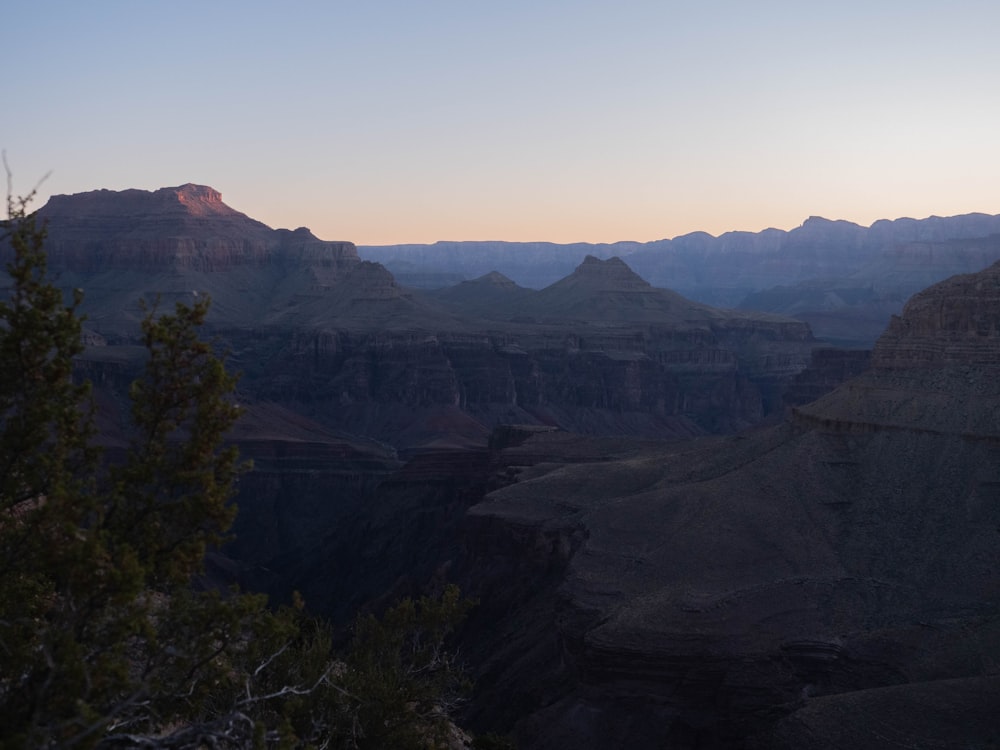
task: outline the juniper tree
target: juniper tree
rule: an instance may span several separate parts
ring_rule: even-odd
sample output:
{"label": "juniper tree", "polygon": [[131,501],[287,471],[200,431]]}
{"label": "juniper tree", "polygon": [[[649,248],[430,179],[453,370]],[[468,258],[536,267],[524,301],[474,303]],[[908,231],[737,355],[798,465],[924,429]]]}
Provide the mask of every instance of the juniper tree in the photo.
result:
{"label": "juniper tree", "polygon": [[359,617],[353,652],[341,658],[333,650],[329,626],[304,614],[301,604],[271,612],[262,596],[195,589],[191,582],[201,572],[206,549],[223,541],[236,509],[229,502],[240,467],[235,450],[222,442],[239,411],[230,398],[236,383],[210,345],[198,336],[210,302],[176,306],[172,313],[149,309],[140,330],[148,355],[144,374],[130,387],[132,430],[124,460],[115,465],[95,447],[95,418],[88,384],[74,381],[74,358],[83,353],[79,290],[68,301],[49,277],[44,247],[45,230],[27,210],[31,197],[8,200],[8,218],[0,223],[0,255],[10,280],[0,299],[0,748],[148,747],[155,748],[346,747],[433,747],[447,734],[449,710],[461,673],[442,645],[469,607],[451,587],[440,600],[405,601],[380,620]]}
{"label": "juniper tree", "polygon": [[237,415],[229,396],[235,383],[209,345],[196,336],[208,308],[207,301],[160,316],[151,311],[142,324],[148,356],[145,375],[132,386],[133,436],[125,463],[108,468],[94,444],[94,417],[87,384],[73,382],[73,361],[82,351],[79,291],[67,305],[60,290],[49,278],[44,248],[45,231],[26,210],[30,197],[8,200],[8,217],[0,227],[0,242],[10,282],[0,306],[0,715],[0,737],[6,747],[93,746],[112,728],[198,714],[199,686],[225,663],[219,657],[244,638],[250,619],[262,617],[261,598],[194,592],[190,583],[201,567],[207,545],[220,542],[235,512],[228,503],[238,466],[234,450],[222,447],[222,437]]}

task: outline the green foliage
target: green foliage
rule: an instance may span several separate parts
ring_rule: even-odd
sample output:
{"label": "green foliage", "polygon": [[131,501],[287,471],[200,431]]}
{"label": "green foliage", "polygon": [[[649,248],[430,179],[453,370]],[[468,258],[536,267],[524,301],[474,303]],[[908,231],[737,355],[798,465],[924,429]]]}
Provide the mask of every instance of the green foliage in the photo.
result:
{"label": "green foliage", "polygon": [[386,612],[381,620],[369,615],[357,618],[352,646],[347,662],[344,685],[353,698],[358,724],[366,729],[364,740],[358,747],[426,748],[430,742],[444,743],[452,730],[447,717],[470,687],[463,678],[454,656],[446,647],[447,638],[464,619],[474,602],[462,599],[457,586],[449,585],[438,600],[424,597],[415,602],[408,598]]}
{"label": "green foliage", "polygon": [[452,723],[449,715],[468,686],[453,656],[445,647],[446,638],[460,625],[472,603],[461,599],[457,587],[449,586],[440,598],[407,599],[388,611],[380,620],[371,615],[357,618],[352,646],[345,656],[335,653],[330,625],[309,617],[293,606],[274,615],[272,636],[255,638],[237,656],[236,672],[247,676],[234,694],[216,696],[217,705],[234,705],[260,729],[266,746],[313,747],[325,746],[356,750],[378,750],[385,748],[424,750],[447,747],[461,732]]}
{"label": "green foliage", "polygon": [[350,653],[337,656],[329,626],[306,616],[301,602],[272,613],[261,595],[195,590],[191,582],[201,572],[206,549],[223,541],[236,511],[229,501],[241,467],[236,452],[222,438],[239,414],[231,396],[236,381],[198,332],[208,310],[208,300],[163,314],[148,310],[141,332],[149,355],[144,374],[131,388],[133,430],[125,460],[114,466],[97,449],[89,385],[73,382],[73,358],[82,352],[79,291],[68,304],[48,278],[43,231],[27,211],[29,198],[8,201],[8,219],[0,223],[0,254],[6,260],[10,284],[0,309],[0,748],[308,748],[434,748],[454,745],[457,732],[448,717],[467,686],[446,642],[472,605],[449,586],[438,599],[405,600],[380,618],[359,616]]}
{"label": "green foliage", "polygon": [[93,440],[95,432],[87,385],[73,383],[73,358],[82,351],[78,292],[69,306],[47,276],[43,231],[26,211],[27,201],[8,198],[8,218],[1,226],[11,290],[0,304],[0,631],[0,740],[8,747],[91,747],[113,728],[174,721],[197,711],[202,684],[219,678],[220,656],[244,639],[248,623],[258,620],[264,604],[260,598],[192,592],[191,579],[201,568],[206,546],[219,541],[231,522],[234,510],[227,505],[238,468],[234,451],[222,447],[222,437],[237,415],[228,397],[234,382],[209,346],[196,338],[208,304],[177,308],[173,315],[147,316],[142,328],[150,355],[145,376],[132,387],[134,434],[126,462],[105,473]]}
{"label": "green foliage", "polygon": [[[94,428],[85,404],[88,388],[72,383],[73,358],[80,350],[79,293],[67,307],[60,291],[48,283],[43,233],[25,213],[27,198],[18,202],[8,197],[8,220],[0,224],[0,242],[10,247],[11,256],[6,265],[12,290],[0,304],[0,517],[0,687],[6,739],[14,738],[14,745],[35,745],[33,725],[49,722],[42,714],[66,712],[68,701],[57,682],[64,679],[75,685],[92,680],[85,664],[89,649],[81,648],[76,634],[91,626],[85,619],[93,612],[87,593],[101,572],[98,543],[87,527],[98,509],[92,480],[98,454],[89,446]],[[60,737],[73,730],[61,727],[55,733]],[[97,683],[114,679],[109,673],[98,678]],[[95,655],[96,662],[105,659],[104,653]],[[62,595],[72,591],[70,601]]]}
{"label": "green foliage", "polygon": [[133,382],[130,392],[134,430],[126,463],[112,471],[112,491],[105,522],[108,540],[118,560],[134,558],[146,573],[148,585],[185,585],[199,569],[207,547],[219,544],[235,515],[235,508],[227,503],[239,469],[236,447],[222,448],[222,436],[238,417],[238,407],[226,397],[235,389],[236,378],[228,374],[208,343],[199,340],[197,333],[208,311],[210,302],[202,300],[189,307],[179,304],[172,315],[147,314],[142,323],[144,342],[150,355],[144,378]]}

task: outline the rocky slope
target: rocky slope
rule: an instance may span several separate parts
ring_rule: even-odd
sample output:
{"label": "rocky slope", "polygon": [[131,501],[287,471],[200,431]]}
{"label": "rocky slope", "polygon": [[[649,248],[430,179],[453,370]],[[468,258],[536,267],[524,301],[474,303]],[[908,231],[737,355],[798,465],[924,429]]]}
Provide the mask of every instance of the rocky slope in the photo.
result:
{"label": "rocky slope", "polygon": [[[524,748],[930,747],[937,740],[985,748],[995,741],[1000,640],[1000,440],[1000,411],[996,407],[1000,267],[950,280],[917,295],[879,341],[869,372],[806,407],[782,425],[737,436],[655,447],[627,442],[608,452],[558,449],[559,433],[528,434],[519,445],[500,449],[499,460],[523,467],[470,512],[472,558],[492,596],[503,603],[517,596],[510,571],[537,582],[509,617],[495,612],[496,626],[479,634],[484,679],[477,720],[512,724]],[[960,714],[963,728],[950,728]]]}

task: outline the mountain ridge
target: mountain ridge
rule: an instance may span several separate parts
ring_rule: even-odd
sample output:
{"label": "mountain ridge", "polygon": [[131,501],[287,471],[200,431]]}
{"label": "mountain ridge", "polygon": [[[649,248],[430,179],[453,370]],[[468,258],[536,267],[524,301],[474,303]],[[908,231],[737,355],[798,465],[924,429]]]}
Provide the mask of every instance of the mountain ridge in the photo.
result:
{"label": "mountain ridge", "polygon": [[427,245],[359,246],[360,256],[386,264],[403,285],[428,286],[452,283],[455,277],[473,278],[495,269],[525,288],[541,289],[566,276],[587,254],[604,259],[617,255],[627,260],[629,267],[654,286],[669,288],[692,300],[718,307],[746,309],[789,315],[809,323],[818,337],[834,343],[870,348],[892,315],[899,313],[906,299],[926,286],[954,274],[975,272],[1000,259],[1000,215],[972,213],[950,217],[881,219],[866,227],[848,221],[811,217],[792,230],[767,229],[760,232],[733,231],[716,236],[697,231],[669,239],[640,243],[586,244],[468,242]]}

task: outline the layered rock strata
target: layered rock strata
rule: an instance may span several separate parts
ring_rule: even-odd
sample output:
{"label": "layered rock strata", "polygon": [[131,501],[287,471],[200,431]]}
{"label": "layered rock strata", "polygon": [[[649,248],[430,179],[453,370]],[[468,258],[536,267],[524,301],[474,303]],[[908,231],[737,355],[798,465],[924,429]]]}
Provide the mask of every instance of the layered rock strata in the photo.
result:
{"label": "layered rock strata", "polygon": [[1000,439],[1000,263],[979,273],[954,277],[933,286],[911,298],[901,316],[894,317],[873,351],[871,372],[794,413],[798,422],[805,425],[814,424],[839,431],[856,433],[891,428],[917,430]]}
{"label": "layered rock strata", "polygon": [[148,272],[166,270],[220,272],[245,266],[258,267],[304,264],[318,264],[329,267],[360,262],[353,244],[348,242],[321,242],[303,227],[294,231],[272,229],[227,206],[218,191],[206,186],[188,184],[154,191],[132,190],[118,191],[100,190],[82,194],[53,196],[39,212],[39,217],[48,224],[46,250],[53,265],[62,269],[86,273],[139,269]]}
{"label": "layered rock strata", "polygon": [[186,185],[154,191],[106,191],[55,197],[39,212],[48,223],[51,266],[65,286],[83,288],[92,342],[124,347],[135,339],[146,302],[167,310],[176,302],[212,297],[208,322],[233,352],[232,364],[242,371],[245,398],[286,404],[339,429],[387,441],[409,453],[441,440],[483,446],[492,427],[507,422],[550,424],[584,432],[678,437],[742,428],[780,410],[783,386],[806,364],[814,343],[806,325],[780,316],[718,310],[648,284],[619,259],[586,258],[573,273],[543,291],[525,290],[496,274],[451,295],[423,296],[401,287],[383,266],[360,259],[351,243],[321,242],[305,229],[275,231],[225,205],[218,192],[205,186]]}

